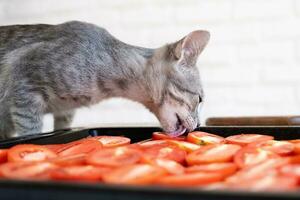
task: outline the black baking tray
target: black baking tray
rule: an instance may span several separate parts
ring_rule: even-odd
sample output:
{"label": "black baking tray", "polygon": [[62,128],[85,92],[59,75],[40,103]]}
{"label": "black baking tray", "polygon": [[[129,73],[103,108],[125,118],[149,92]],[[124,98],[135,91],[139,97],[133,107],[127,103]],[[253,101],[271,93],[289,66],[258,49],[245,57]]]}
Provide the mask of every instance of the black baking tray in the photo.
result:
{"label": "black baking tray", "polygon": [[[19,200],[39,200],[43,199],[48,200],[82,200],[136,200],[140,199],[147,200],[228,200],[265,200],[276,199],[281,200],[300,199],[300,191],[286,192],[255,192],[245,191],[213,190],[209,191],[198,188],[176,188],[156,186],[133,186],[113,185],[98,183],[93,184],[72,182],[38,181],[1,180],[0,180],[0,199]],[[52,144],[68,142],[92,135],[122,135],[131,138],[132,142],[136,142],[151,138],[152,132],[162,130],[156,127],[135,127],[113,128],[105,127],[107,128],[76,129],[66,130],[32,136],[26,136],[26,138],[17,138],[7,141],[0,141],[0,148],[7,147],[21,143],[48,144]],[[198,130],[216,134],[227,137],[226,136],[244,133],[251,133],[272,135],[281,140],[288,139],[295,139],[300,138],[300,127],[221,127],[201,127],[196,130]]]}

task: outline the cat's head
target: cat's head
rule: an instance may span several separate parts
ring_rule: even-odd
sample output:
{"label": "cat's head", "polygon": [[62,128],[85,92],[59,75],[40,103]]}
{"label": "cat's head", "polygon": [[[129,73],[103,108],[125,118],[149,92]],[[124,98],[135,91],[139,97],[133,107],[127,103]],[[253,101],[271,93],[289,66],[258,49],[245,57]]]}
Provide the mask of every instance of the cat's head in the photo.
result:
{"label": "cat's head", "polygon": [[165,132],[175,136],[182,134],[187,131],[189,132],[195,129],[199,123],[198,114],[198,108],[202,101],[203,97],[203,92],[200,80],[198,69],[196,65],[198,57],[208,43],[210,36],[209,32],[205,31],[193,31],[185,37],[177,42],[164,46],[155,50],[154,55],[149,61],[144,75],[146,78],[146,82],[148,85],[149,100],[144,103],[156,116],[160,122]]}

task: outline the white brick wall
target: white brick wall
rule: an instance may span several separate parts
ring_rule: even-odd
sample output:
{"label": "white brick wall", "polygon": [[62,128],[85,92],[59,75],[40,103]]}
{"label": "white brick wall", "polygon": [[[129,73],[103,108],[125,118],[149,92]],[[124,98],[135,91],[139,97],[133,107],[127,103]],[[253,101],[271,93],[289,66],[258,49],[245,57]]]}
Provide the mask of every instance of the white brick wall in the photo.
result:
{"label": "white brick wall", "polygon": [[[168,42],[175,41],[194,29],[208,29],[212,35],[210,43],[198,62],[206,93],[206,103],[201,114],[203,120],[210,116],[223,115],[265,115],[300,114],[300,0],[176,0],[116,0],[112,1],[100,0],[0,0],[0,24],[31,23],[58,23],[70,20],[79,20],[88,21],[105,27],[114,35],[124,41],[132,44],[151,47],[156,47]],[[118,99],[101,103],[92,107],[79,110],[72,126],[85,126],[97,124],[118,123],[157,123],[156,118],[140,105],[127,101]],[[45,118],[45,130],[51,130],[53,121],[49,115]]]}

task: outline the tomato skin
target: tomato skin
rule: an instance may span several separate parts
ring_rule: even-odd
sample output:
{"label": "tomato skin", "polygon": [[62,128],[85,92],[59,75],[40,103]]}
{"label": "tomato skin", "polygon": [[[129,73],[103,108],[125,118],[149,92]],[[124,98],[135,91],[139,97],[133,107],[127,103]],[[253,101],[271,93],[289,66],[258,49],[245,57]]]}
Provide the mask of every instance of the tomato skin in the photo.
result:
{"label": "tomato skin", "polygon": [[294,146],[294,151],[296,154],[300,154],[300,143],[295,143]]}
{"label": "tomato skin", "polygon": [[0,164],[3,163],[5,163],[7,160],[7,154],[8,150],[6,149],[0,149]]}
{"label": "tomato skin", "polygon": [[[188,164],[189,165],[206,164],[210,163],[229,162],[232,160],[236,152],[241,148],[239,145],[229,144],[213,144],[215,145],[210,145],[204,146],[197,150],[187,155],[186,160]],[[213,153],[212,154],[213,151],[217,151]]]}
{"label": "tomato skin", "polygon": [[87,181],[92,182],[101,180],[103,175],[112,171],[113,170],[109,168],[97,167],[89,165],[85,165],[83,166],[70,166],[62,168],[58,168],[50,172],[50,176],[52,179],[59,180],[63,180],[72,181],[76,180],[83,181]]}
{"label": "tomato skin", "polygon": [[103,177],[104,182],[108,183],[117,184],[141,185],[150,184],[156,181],[167,174],[167,172],[163,169],[159,167],[147,164],[136,164],[134,165],[128,165],[114,170],[110,173],[105,174]]}
{"label": "tomato skin", "polygon": [[225,138],[226,143],[233,144],[242,145],[240,146],[245,146],[251,143],[256,142],[260,142],[270,140],[274,140],[274,137],[272,136],[267,135],[253,134],[241,134],[239,135],[233,135]]}
{"label": "tomato skin", "polygon": [[103,147],[101,143],[95,140],[85,139],[83,140],[79,140],[74,142],[68,143],[62,146],[62,148],[57,150],[59,156],[70,156],[72,155],[86,153],[86,154],[94,151],[102,149]]}
{"label": "tomato skin", "polygon": [[97,166],[110,167],[120,167],[126,165],[134,164],[140,161],[141,159],[142,152],[136,149],[125,147],[119,147],[115,148],[111,148],[103,149],[99,151],[95,151],[86,156],[86,163]]}
{"label": "tomato skin", "polygon": [[99,141],[103,146],[103,147],[107,148],[114,147],[124,146],[130,144],[131,140],[129,138],[120,136],[94,136],[96,137],[91,137],[87,138],[87,139]]}
{"label": "tomato skin", "polygon": [[291,143],[286,141],[266,140],[268,141],[256,142],[258,143],[252,143],[248,145],[249,147],[258,148],[269,151],[273,152],[279,155],[284,156],[291,154],[294,150],[294,144]]}
{"label": "tomato skin", "polygon": [[45,147],[49,149],[57,154],[59,151],[59,150],[63,148],[64,144],[50,144],[48,145],[42,145]]}
{"label": "tomato skin", "polygon": [[255,165],[263,162],[268,159],[275,158],[279,158],[279,155],[276,154],[270,151],[249,146],[241,149],[236,153],[234,157],[234,161],[240,169],[241,168],[242,168]]}
{"label": "tomato skin", "polygon": [[217,173],[198,172],[196,173],[185,174],[169,176],[162,177],[158,180],[157,184],[163,185],[174,186],[188,187],[193,186],[198,186],[213,183],[221,181],[223,178],[223,176]]}
{"label": "tomato skin", "polygon": [[43,180],[48,179],[50,178],[49,174],[51,170],[53,170],[57,168],[57,166],[49,162],[28,162],[24,161],[26,162],[8,162],[1,165],[0,166],[0,173],[3,177],[11,179],[32,179]]}
{"label": "tomato skin", "polygon": [[152,137],[153,140],[173,140],[184,141],[186,138],[184,136],[174,137],[170,136],[165,133],[161,132],[153,132]]}
{"label": "tomato skin", "polygon": [[196,165],[188,167],[185,170],[186,173],[204,172],[214,173],[218,173],[222,175],[224,178],[233,174],[237,171],[238,168],[237,168],[236,164],[232,163],[212,163],[210,164]]}
{"label": "tomato skin", "polygon": [[9,162],[28,161],[41,161],[52,158],[57,157],[57,154],[49,149],[45,147],[40,145],[26,144],[19,144],[21,145],[17,145],[9,149],[7,153],[7,159]]}
{"label": "tomato skin", "polygon": [[203,145],[216,144],[220,144],[225,142],[225,138],[224,138],[220,136],[204,132],[196,131],[194,132],[189,133],[187,137],[187,141],[198,145]]}

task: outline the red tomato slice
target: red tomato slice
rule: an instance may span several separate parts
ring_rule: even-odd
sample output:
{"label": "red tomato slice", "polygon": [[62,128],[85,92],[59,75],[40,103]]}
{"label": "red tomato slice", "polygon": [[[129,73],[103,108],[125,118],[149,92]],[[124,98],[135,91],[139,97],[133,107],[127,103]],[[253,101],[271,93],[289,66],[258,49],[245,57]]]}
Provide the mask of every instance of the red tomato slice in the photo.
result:
{"label": "red tomato slice", "polygon": [[198,186],[212,183],[221,181],[223,179],[222,175],[221,175],[217,173],[197,172],[198,173],[193,173],[187,174],[177,175],[161,177],[158,181],[157,183],[162,185],[177,186],[184,186],[188,187],[193,186]]}
{"label": "red tomato slice", "polygon": [[253,134],[239,134],[241,135],[236,135],[230,136],[226,138],[225,139],[227,143],[232,144],[237,144],[243,146],[245,146],[249,144],[254,142],[258,142],[270,140],[272,140],[275,138],[272,136],[267,135]]}
{"label": "red tomato slice", "polygon": [[221,162],[227,162],[231,161],[236,152],[241,148],[239,145],[229,144],[216,144],[214,145],[210,145],[204,146],[197,150],[187,155],[186,160],[189,165],[203,164]]}
{"label": "red tomato slice", "polygon": [[8,161],[12,162],[21,161],[42,161],[47,159],[56,157],[57,156],[56,153],[45,147],[40,145],[27,144],[23,144],[21,145],[17,145],[9,149],[7,153],[7,157]]}
{"label": "red tomato slice", "polygon": [[300,154],[300,143],[294,143],[294,151],[296,154]]}
{"label": "red tomato slice", "polygon": [[160,146],[155,146],[148,148],[144,149],[143,158],[147,160],[147,159],[151,159],[150,160],[158,158],[172,160],[180,163],[184,163],[185,161],[186,152],[183,150],[175,146],[169,145],[170,146],[162,145]]}
{"label": "red tomato slice", "polygon": [[61,180],[67,180],[71,181],[75,180],[86,181],[97,181],[101,180],[103,175],[107,173],[111,172],[112,169],[108,168],[91,166],[92,165],[87,165],[83,166],[70,166],[63,168],[59,168],[55,170],[51,171],[50,175],[52,179]]}
{"label": "red tomato slice", "polygon": [[220,144],[225,142],[225,138],[224,138],[220,136],[204,132],[197,131],[189,133],[187,137],[187,141],[188,141],[195,144],[200,145],[216,144]]}
{"label": "red tomato slice", "polygon": [[97,136],[95,137],[91,137],[87,139],[89,139],[96,140],[102,143],[103,147],[117,147],[126,145],[130,144],[131,140],[129,138],[120,136]]}
{"label": "red tomato slice", "polygon": [[200,148],[202,146],[200,146],[196,144],[184,141],[179,141],[171,140],[167,140],[171,143],[183,150],[189,153],[194,151]]}
{"label": "red tomato slice", "polygon": [[297,187],[297,178],[292,176],[287,177],[275,175],[266,175],[262,177],[258,179],[257,179],[238,181],[235,183],[227,184],[227,188],[238,189],[240,189],[250,191],[283,191],[295,190]]}
{"label": "red tomato slice", "polygon": [[95,140],[87,139],[83,139],[85,140],[81,140],[73,142],[63,145],[61,149],[58,150],[58,155],[61,156],[67,156],[72,155],[85,153],[89,153],[96,150],[102,149],[102,147],[103,147],[101,143]]}
{"label": "red tomato slice", "polygon": [[271,158],[273,159],[268,159],[260,163],[253,166],[250,166],[243,168],[235,174],[227,179],[226,178],[226,182],[230,182],[237,183],[243,180],[246,181],[250,180],[255,179],[255,180],[267,175],[277,175],[277,169],[287,164],[288,164],[288,159],[280,158]]}
{"label": "red tomato slice", "polygon": [[155,181],[166,175],[166,171],[163,169],[159,167],[151,165],[145,164],[137,164],[133,165],[130,165],[118,168],[119,169],[114,170],[110,173],[104,175],[103,178],[104,182],[116,184],[137,184],[141,185],[153,183]]}
{"label": "red tomato slice", "polygon": [[0,166],[0,174],[4,177],[11,179],[49,179],[49,175],[50,171],[55,169],[58,167],[57,166],[51,163],[47,162],[9,162]]}
{"label": "red tomato slice", "polygon": [[155,159],[149,162],[148,164],[154,165],[160,167],[164,169],[170,174],[183,174],[185,172],[185,168],[180,164],[175,161],[166,159],[161,159],[157,158],[159,159]]}
{"label": "red tomato slice", "polygon": [[119,167],[131,164],[134,164],[140,161],[142,153],[136,149],[125,147],[116,147],[118,148],[101,149],[103,150],[93,152],[87,156],[87,163],[98,166],[113,167]]}
{"label": "red tomato slice", "polygon": [[58,153],[59,150],[63,148],[64,144],[51,144],[47,145],[42,145],[45,147],[56,153]]}
{"label": "red tomato slice", "polygon": [[289,165],[283,166],[280,170],[280,172],[284,174],[285,175],[294,176],[298,178],[300,182],[300,164],[291,164]]}
{"label": "red tomato slice", "polygon": [[184,136],[174,137],[171,136],[166,134],[167,133],[159,132],[154,132],[152,135],[152,139],[155,140],[175,140],[184,141],[185,139],[185,137]]}
{"label": "red tomato slice", "polygon": [[144,141],[137,143],[141,148],[148,148],[156,146],[160,146],[162,145],[166,146],[170,145],[170,140],[146,140],[148,141]]}
{"label": "red tomato slice", "polygon": [[267,140],[269,141],[264,141],[256,143],[253,143],[249,144],[249,147],[259,148],[265,150],[271,151],[282,156],[288,155],[292,153],[294,150],[294,146],[292,143],[285,141]]}
{"label": "red tomato slice", "polygon": [[6,162],[7,160],[7,151],[9,150],[5,149],[0,149],[0,164]]}
{"label": "red tomato slice", "polygon": [[49,160],[49,162],[51,162],[58,165],[63,166],[67,166],[80,165],[84,165],[86,162],[86,154],[82,153],[84,154],[79,154],[63,156],[57,157]]}
{"label": "red tomato slice", "polygon": [[232,163],[212,163],[210,164],[196,165],[186,168],[185,172],[186,171],[188,173],[203,172],[218,173],[222,175],[225,177],[229,176],[233,174],[237,171],[237,167],[236,164]]}
{"label": "red tomato slice", "polygon": [[237,165],[238,167],[243,168],[248,166],[252,166],[263,162],[268,159],[274,158],[278,158],[279,156],[276,154],[270,151],[259,148],[247,147],[245,147],[238,151],[234,157],[234,161]]}
{"label": "red tomato slice", "polygon": [[286,158],[288,159],[290,164],[300,164],[300,155],[296,155],[294,156],[290,156]]}

